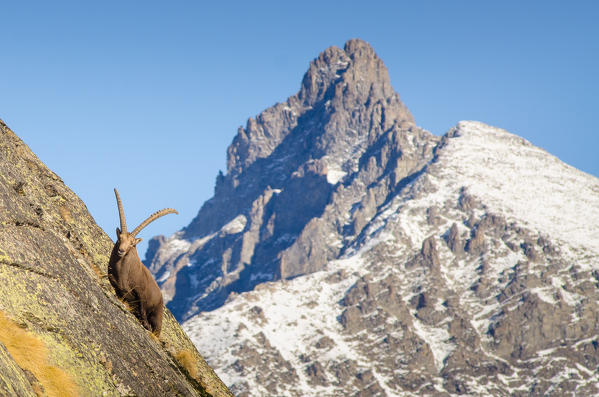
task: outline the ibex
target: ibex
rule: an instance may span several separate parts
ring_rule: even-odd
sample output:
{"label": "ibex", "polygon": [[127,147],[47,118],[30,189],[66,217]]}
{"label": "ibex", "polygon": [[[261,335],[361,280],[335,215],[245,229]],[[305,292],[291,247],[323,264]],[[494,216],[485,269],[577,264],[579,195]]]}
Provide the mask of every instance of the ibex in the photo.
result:
{"label": "ibex", "polygon": [[171,213],[178,213],[175,209],[168,208],[155,212],[130,233],[127,230],[125,217],[121,200],[118,191],[114,188],[120,220],[120,229],[116,227],[117,240],[111,254],[108,266],[109,281],[114,288],[117,296],[138,309],[138,317],[142,325],[158,337],[161,331],[163,311],[163,299],[160,289],[150,272],[142,263],[138,255],[136,245],[143,239],[135,237],[143,228],[158,218]]}

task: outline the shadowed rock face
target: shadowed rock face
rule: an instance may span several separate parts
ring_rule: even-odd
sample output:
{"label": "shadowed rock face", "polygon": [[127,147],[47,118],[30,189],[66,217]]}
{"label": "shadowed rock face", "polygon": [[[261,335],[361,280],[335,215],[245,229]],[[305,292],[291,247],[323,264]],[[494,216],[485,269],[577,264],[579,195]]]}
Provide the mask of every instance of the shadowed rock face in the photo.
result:
{"label": "shadowed rock face", "polygon": [[[363,227],[405,177],[418,171],[432,156],[432,150],[437,138],[415,126],[411,114],[391,87],[386,67],[368,44],[360,40],[350,40],[343,49],[331,46],[310,64],[297,94],[250,119],[245,128],[240,128],[228,150],[227,174],[217,177],[214,197],[207,201],[188,227],[168,239],[161,237],[152,241],[145,262],[156,276],[170,308],[177,318],[185,319],[199,310],[208,310],[220,306],[231,292],[247,291],[263,281],[290,278],[319,270],[328,261],[341,255],[342,240],[359,235]],[[350,225],[341,225],[337,220],[346,214],[351,217]]]}
{"label": "shadowed rock face", "polygon": [[[63,369],[75,382],[81,396],[113,395],[149,395],[178,396],[231,395],[198,353],[171,314],[166,311],[160,340],[154,340],[116,296],[106,277],[106,270],[113,242],[95,223],[83,203],[54,173],[50,171],[4,123],[0,122],[0,310],[10,319],[42,341],[47,347],[51,364]],[[5,347],[0,342],[0,395],[35,395],[32,387],[37,381],[33,375],[22,370]],[[174,357],[183,350],[188,350],[198,368],[197,379],[192,379]]]}

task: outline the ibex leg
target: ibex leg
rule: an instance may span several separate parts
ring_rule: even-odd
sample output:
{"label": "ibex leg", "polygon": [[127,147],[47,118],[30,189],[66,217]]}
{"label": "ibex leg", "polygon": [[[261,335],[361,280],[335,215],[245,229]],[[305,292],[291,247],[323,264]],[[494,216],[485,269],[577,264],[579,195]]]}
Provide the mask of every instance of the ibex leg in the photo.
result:
{"label": "ibex leg", "polygon": [[152,332],[157,336],[159,336],[161,332],[163,314],[164,308],[162,304],[161,304],[156,308],[152,311],[152,312],[148,314],[148,320],[150,324]]}

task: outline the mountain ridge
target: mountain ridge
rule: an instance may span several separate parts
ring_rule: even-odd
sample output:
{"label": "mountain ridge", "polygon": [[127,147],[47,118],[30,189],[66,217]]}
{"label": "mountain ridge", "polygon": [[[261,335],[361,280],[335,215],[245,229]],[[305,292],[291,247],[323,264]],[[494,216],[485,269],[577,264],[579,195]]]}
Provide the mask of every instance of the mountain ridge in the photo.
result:
{"label": "mountain ridge", "polygon": [[[218,176],[214,197],[206,202],[190,226],[168,238],[155,238],[147,263],[156,275],[170,307],[200,349],[237,395],[454,395],[467,393],[494,395],[597,394],[597,368],[599,364],[599,240],[599,180],[569,166],[520,137],[480,122],[462,121],[440,138],[418,127],[410,113],[388,83],[386,67],[366,42],[351,39],[343,49],[330,47],[311,63],[298,95],[263,112],[238,133],[228,151],[228,173]],[[300,118],[299,97],[313,101]]]}
{"label": "mountain ridge", "polygon": [[[497,153],[487,159],[492,165],[511,167],[513,158],[522,158],[519,149],[540,155],[527,157],[541,169],[552,163],[568,172],[537,174],[538,179],[563,175],[578,181],[569,192],[599,191],[599,180],[566,165],[516,135],[476,122],[461,122],[445,136],[435,160],[375,216],[364,232],[364,237],[341,258],[331,262],[323,270],[286,281],[273,281],[237,296],[215,311],[201,313],[184,323],[184,327],[238,396],[268,393],[295,395],[417,395],[427,394],[544,395],[552,392],[562,395],[597,392],[597,313],[599,252],[596,248],[597,239],[572,244],[535,229],[535,213],[524,226],[519,219],[519,212],[500,206],[486,206],[487,198],[504,191],[505,168],[489,179],[485,168],[468,168],[468,157],[489,156],[476,142],[491,143]],[[580,215],[578,225],[585,225],[592,233],[599,205],[598,197],[589,196],[592,212]],[[470,170],[470,175],[453,171],[450,179],[445,174],[452,164],[460,170]],[[519,202],[526,205],[528,197],[523,195]],[[221,335],[219,343],[208,335]]]}
{"label": "mountain ridge", "polygon": [[[315,270],[338,254],[339,244],[332,241],[349,232],[341,228],[353,227],[351,233],[357,233],[369,214],[359,210],[353,226],[334,224],[339,211],[346,212],[368,186],[383,176],[391,185],[425,163],[420,152],[430,152],[436,137],[414,125],[412,116],[391,87],[386,67],[367,43],[361,40],[349,40],[343,49],[330,47],[311,63],[298,94],[266,110],[255,119],[250,119],[246,128],[239,131],[228,151],[229,173],[218,176],[214,196],[206,202],[190,225],[167,240],[159,237],[153,240],[145,262],[159,279],[169,307],[178,318],[186,318],[193,312],[217,307],[231,293],[250,289],[262,280],[290,277]],[[388,167],[395,174],[386,176],[376,174],[377,169],[374,165],[377,161],[402,163],[401,169]],[[236,220],[244,224],[236,233],[228,233],[227,224]],[[359,173],[360,161],[371,161],[370,171]],[[207,279],[196,280],[194,273],[213,274]],[[191,291],[199,288],[208,292],[199,296]],[[370,197],[371,201],[381,200],[386,193],[381,192],[377,198]],[[378,153],[383,148],[391,148],[390,152]]]}

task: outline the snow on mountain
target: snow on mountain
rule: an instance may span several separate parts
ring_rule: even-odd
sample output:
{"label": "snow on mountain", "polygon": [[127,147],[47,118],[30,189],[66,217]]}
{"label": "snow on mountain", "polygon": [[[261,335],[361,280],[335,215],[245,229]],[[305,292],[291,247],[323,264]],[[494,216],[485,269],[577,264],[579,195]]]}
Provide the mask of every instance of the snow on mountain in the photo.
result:
{"label": "snow on mountain", "polygon": [[568,245],[591,248],[594,252],[599,252],[599,183],[595,178],[563,163],[557,158],[517,136],[500,129],[492,128],[481,123],[469,122],[461,122],[453,134],[464,135],[467,139],[457,140],[443,153],[449,157],[460,156],[461,161],[451,165],[441,161],[442,171],[437,178],[449,180],[451,175],[462,175],[467,183],[456,182],[465,186],[472,195],[484,198],[485,204],[513,219],[525,222],[525,226],[544,232]]}
{"label": "snow on mountain", "polygon": [[359,240],[354,241],[344,258],[328,262],[325,269],[289,280],[266,283],[253,291],[231,296],[226,304],[216,310],[198,314],[183,326],[212,366],[237,395],[290,395],[294,396],[349,395],[418,395],[439,393],[497,395],[595,394],[599,391],[597,306],[599,274],[599,180],[567,165],[523,139],[502,130],[475,122],[461,122],[442,139],[435,157],[423,172],[377,212]]}
{"label": "snow on mountain", "polygon": [[297,94],[259,114],[239,130],[227,152],[227,172],[217,176],[214,196],[205,203],[189,226],[171,236],[152,239],[145,261],[157,278],[168,305],[210,363],[238,396],[284,396],[505,395],[598,395],[599,391],[599,180],[573,168],[514,134],[476,122],[461,122],[441,138],[419,128],[393,88],[383,62],[365,41],[349,40],[343,48],[330,47],[311,62]]}

